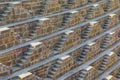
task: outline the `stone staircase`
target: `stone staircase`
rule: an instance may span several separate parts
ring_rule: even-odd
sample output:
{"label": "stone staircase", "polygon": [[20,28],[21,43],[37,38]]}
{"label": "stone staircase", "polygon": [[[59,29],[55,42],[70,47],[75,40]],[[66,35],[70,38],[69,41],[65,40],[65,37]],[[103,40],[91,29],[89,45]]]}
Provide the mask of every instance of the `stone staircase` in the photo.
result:
{"label": "stone staircase", "polygon": [[12,71],[14,72],[19,70],[23,68],[24,68],[25,65],[28,64],[30,65],[30,63],[29,59],[33,53],[33,51],[34,51],[36,46],[42,44],[39,42],[34,42],[36,43],[31,43],[30,46],[27,51],[23,53],[22,57],[18,60],[16,64],[13,68]]}
{"label": "stone staircase", "polygon": [[3,21],[5,18],[5,16],[6,18],[12,9],[12,7],[9,3],[8,5],[2,12],[1,10],[0,17],[0,21]]}
{"label": "stone staircase", "polygon": [[108,35],[106,35],[104,39],[102,45],[101,43],[100,48],[104,50],[106,47],[107,49],[107,46],[109,43],[111,37],[108,33]]}
{"label": "stone staircase", "polygon": [[84,47],[81,54],[78,58],[77,60],[79,64],[80,63],[84,61],[89,51],[90,45],[89,47],[88,45]]}
{"label": "stone staircase", "polygon": [[54,54],[58,54],[62,48],[64,44],[67,39],[67,37],[68,35],[64,33],[63,34],[56,44],[54,50],[53,49]]}
{"label": "stone staircase", "polygon": [[87,71],[86,70],[82,70],[80,73],[79,78],[78,76],[77,80],[86,80],[84,78],[86,77],[87,73]]}
{"label": "stone staircase", "polygon": [[95,10],[98,5],[99,4],[93,4],[95,5],[91,6],[86,16],[86,19],[91,19],[92,18],[92,14],[93,14]]}
{"label": "stone staircase", "polygon": [[44,0],[44,1],[41,6],[40,9],[39,11],[38,9],[38,14],[43,15],[44,12],[47,5],[48,5],[49,1],[50,0]]}
{"label": "stone staircase", "polygon": [[111,22],[111,18],[112,17],[108,16],[103,25],[103,29],[107,29]]}
{"label": "stone staircase", "polygon": [[112,2],[115,0],[108,0],[108,3],[105,9],[105,10],[107,13],[112,6]]}
{"label": "stone staircase", "polygon": [[33,39],[37,38],[37,33],[36,28],[40,25],[36,23],[31,26],[32,28],[30,32],[30,38]]}
{"label": "stone staircase", "polygon": [[62,26],[61,27],[63,28],[67,26],[72,17],[71,13],[67,13],[63,19]]}
{"label": "stone staircase", "polygon": [[60,67],[62,63],[62,60],[60,59],[58,59],[50,70],[47,75],[47,79],[48,78],[52,79],[53,78],[55,74],[58,70]]}
{"label": "stone staircase", "polygon": [[82,34],[81,38],[83,39],[86,39],[89,35],[92,29],[91,25],[90,27],[89,25],[85,30],[86,31]]}
{"label": "stone staircase", "polygon": [[110,57],[107,55],[106,55],[103,60],[98,70],[101,72],[104,72],[106,68],[106,66],[108,62]]}

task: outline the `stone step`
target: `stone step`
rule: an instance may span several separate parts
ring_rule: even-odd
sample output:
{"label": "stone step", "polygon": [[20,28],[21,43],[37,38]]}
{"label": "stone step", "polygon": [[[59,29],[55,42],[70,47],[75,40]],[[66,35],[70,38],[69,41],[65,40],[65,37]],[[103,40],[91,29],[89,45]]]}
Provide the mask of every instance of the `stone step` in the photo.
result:
{"label": "stone step", "polygon": [[62,62],[63,61],[59,60],[55,63],[61,64]]}
{"label": "stone step", "polygon": [[16,64],[20,67],[23,67],[24,64],[22,62],[20,63],[20,62]]}
{"label": "stone step", "polygon": [[20,62],[24,63],[24,62],[28,61],[27,60],[23,58],[19,60],[21,61]]}
{"label": "stone step", "polygon": [[24,59],[27,59],[31,56],[25,55],[27,56],[23,56]]}
{"label": "stone step", "polygon": [[22,68],[15,66],[17,67],[12,67],[12,72],[15,72],[21,69]]}
{"label": "stone step", "polygon": [[48,74],[50,74],[54,75],[56,72],[51,70]]}
{"label": "stone step", "polygon": [[100,67],[99,70],[104,71],[105,69],[105,67]]}
{"label": "stone step", "polygon": [[57,50],[53,50],[54,55],[55,54],[59,54],[59,51]]}
{"label": "stone step", "polygon": [[55,64],[54,67],[60,67],[60,64]]}
{"label": "stone step", "polygon": [[52,78],[54,76],[52,74],[48,74],[47,76],[48,78]]}
{"label": "stone step", "polygon": [[106,62],[102,62],[103,65],[106,65],[108,63]]}
{"label": "stone step", "polygon": [[83,50],[82,55],[86,55],[88,53],[84,51]]}
{"label": "stone step", "polygon": [[57,71],[59,69],[54,67],[52,69],[53,71]]}
{"label": "stone step", "polygon": [[31,52],[26,52],[23,54],[30,55],[34,53]]}

